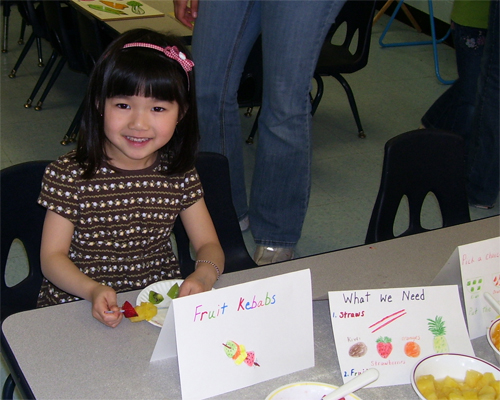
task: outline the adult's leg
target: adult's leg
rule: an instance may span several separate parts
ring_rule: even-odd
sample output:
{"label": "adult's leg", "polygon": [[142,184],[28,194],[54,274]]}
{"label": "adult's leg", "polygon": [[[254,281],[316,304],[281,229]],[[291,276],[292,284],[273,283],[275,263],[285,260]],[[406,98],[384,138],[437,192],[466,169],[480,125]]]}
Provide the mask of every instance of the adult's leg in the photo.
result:
{"label": "adult's leg", "polygon": [[422,123],[425,127],[441,129],[451,131],[459,134],[463,136],[468,143],[474,115],[476,99],[477,83],[481,67],[481,60],[483,53],[486,36],[486,30],[468,27],[453,23],[453,35],[456,52],[456,59],[458,78],[451,87],[438,98],[426,113],[422,119]]}
{"label": "adult's leg", "polygon": [[237,93],[243,69],[248,55],[260,31],[260,2],[256,0],[223,1],[213,0],[202,0],[199,4],[199,11],[194,30],[192,48],[195,69],[198,112],[201,138],[200,150],[216,152],[228,156],[231,175],[231,185],[233,200],[239,219],[244,218],[248,212],[247,197],[245,187],[241,130]]}
{"label": "adult's leg", "polygon": [[310,139],[311,122],[309,93],[311,89],[311,82],[321,47],[329,27],[340,10],[345,1],[261,1],[263,64],[264,81],[262,107],[259,122],[259,132],[258,145],[250,199],[250,225],[255,241],[258,245],[290,248],[295,246],[300,237],[309,199],[310,189],[311,141]]}
{"label": "adult's leg", "polygon": [[476,115],[473,133],[474,147],[470,150],[468,192],[470,203],[477,206],[492,207],[499,194],[499,177],[500,173],[499,164],[499,93],[500,89],[499,78],[499,0],[491,0],[488,34],[485,47],[483,61],[478,86],[478,101],[476,107]]}

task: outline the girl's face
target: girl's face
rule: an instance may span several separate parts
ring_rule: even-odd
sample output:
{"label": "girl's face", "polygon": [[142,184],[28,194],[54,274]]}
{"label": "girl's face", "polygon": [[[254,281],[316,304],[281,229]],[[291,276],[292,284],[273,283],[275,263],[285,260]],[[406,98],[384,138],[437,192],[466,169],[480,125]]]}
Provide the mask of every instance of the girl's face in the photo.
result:
{"label": "girl's face", "polygon": [[110,164],[118,168],[128,170],[137,170],[146,168],[152,165],[156,159],[158,150],[168,143],[174,134],[179,115],[178,103],[155,99],[151,97],[135,96],[118,96],[106,99],[104,114],[104,129],[107,140],[105,147],[107,155],[110,159]]}

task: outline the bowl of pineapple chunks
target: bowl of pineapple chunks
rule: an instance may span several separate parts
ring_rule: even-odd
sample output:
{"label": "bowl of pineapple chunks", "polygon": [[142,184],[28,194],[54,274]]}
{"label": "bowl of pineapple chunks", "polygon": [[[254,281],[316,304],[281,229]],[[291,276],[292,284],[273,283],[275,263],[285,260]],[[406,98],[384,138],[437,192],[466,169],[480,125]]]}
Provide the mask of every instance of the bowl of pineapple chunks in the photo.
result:
{"label": "bowl of pineapple chunks", "polygon": [[487,331],[487,339],[490,345],[494,352],[497,363],[500,365],[500,317],[491,323]]}
{"label": "bowl of pineapple chunks", "polygon": [[491,363],[472,356],[448,353],[443,353],[427,357],[418,362],[411,373],[411,385],[421,400],[495,400],[500,399],[500,369]]}

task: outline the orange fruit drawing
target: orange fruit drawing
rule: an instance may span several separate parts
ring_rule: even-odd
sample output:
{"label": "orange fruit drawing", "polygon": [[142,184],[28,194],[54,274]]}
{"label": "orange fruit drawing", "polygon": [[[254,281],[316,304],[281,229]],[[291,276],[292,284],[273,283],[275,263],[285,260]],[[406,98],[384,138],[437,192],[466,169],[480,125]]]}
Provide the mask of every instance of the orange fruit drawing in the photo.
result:
{"label": "orange fruit drawing", "polygon": [[405,343],[404,350],[405,354],[409,357],[411,357],[415,358],[419,356],[421,351],[419,344],[413,341],[412,341]]}

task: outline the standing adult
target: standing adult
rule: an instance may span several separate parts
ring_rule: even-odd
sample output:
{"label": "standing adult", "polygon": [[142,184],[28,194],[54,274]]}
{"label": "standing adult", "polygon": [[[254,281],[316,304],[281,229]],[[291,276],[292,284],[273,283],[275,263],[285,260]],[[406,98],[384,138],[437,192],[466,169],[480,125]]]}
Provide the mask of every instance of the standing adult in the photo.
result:
{"label": "standing adult", "polygon": [[458,78],[433,104],[422,118],[422,125],[427,128],[440,129],[457,133],[464,137],[466,154],[470,147],[471,134],[475,111],[477,84],[481,68],[481,62],[486,41],[490,0],[454,0],[451,16],[451,25],[455,49]]}
{"label": "standing adult", "polygon": [[[249,223],[257,248],[253,259],[260,265],[291,259],[300,236],[309,201],[311,178],[311,106],[309,96],[312,78],[326,33],[346,0],[242,0],[234,1],[220,0],[174,0],[176,17],[187,26],[194,24],[192,49],[196,70],[198,112],[200,123],[200,150],[217,152],[228,156],[230,167],[233,199],[242,229]],[[262,35],[263,93],[259,123],[259,137],[249,202],[245,187],[243,156],[243,144],[237,95],[242,73],[249,53],[259,35]]]}
{"label": "standing adult", "polygon": [[500,155],[499,140],[500,133],[499,120],[499,95],[500,91],[499,78],[499,0],[491,0],[488,33],[481,66],[481,71],[478,82],[478,92],[472,135],[472,144],[468,161],[468,191],[469,203],[476,207],[486,209],[492,208],[499,194],[500,186],[499,180],[500,172],[500,166],[499,159]]}

